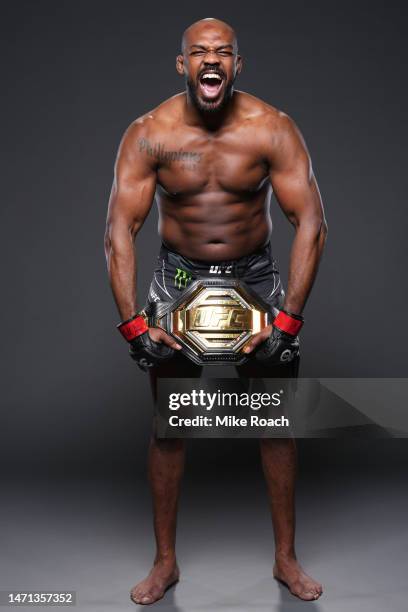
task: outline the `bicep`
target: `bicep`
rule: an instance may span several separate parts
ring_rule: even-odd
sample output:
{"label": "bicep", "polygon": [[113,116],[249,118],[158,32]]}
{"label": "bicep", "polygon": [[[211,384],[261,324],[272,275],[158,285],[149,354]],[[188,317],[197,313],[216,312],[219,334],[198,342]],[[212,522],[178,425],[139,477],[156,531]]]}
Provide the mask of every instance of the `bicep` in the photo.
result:
{"label": "bicep", "polygon": [[114,178],[108,208],[108,224],[125,228],[133,234],[141,227],[153,203],[156,186],[156,169],[152,160],[139,151],[137,140],[137,128],[131,127],[125,135],[120,145],[115,165]]}
{"label": "bicep", "polygon": [[302,136],[293,122],[288,117],[284,123],[282,132],[276,140],[273,152],[270,158],[270,179],[275,196],[284,213],[292,223],[298,224],[302,218],[321,216],[322,212],[322,205],[319,190],[314,176],[310,157]]}

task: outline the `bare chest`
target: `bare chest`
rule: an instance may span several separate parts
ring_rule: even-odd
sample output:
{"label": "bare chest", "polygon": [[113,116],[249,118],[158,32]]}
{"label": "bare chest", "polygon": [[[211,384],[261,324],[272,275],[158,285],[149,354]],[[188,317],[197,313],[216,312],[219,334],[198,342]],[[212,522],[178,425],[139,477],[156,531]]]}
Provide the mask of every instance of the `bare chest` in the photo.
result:
{"label": "bare chest", "polygon": [[244,134],[227,134],[223,136],[209,137],[191,134],[176,134],[164,138],[150,141],[146,146],[150,148],[150,154],[156,157],[158,185],[170,195],[174,196],[193,195],[199,193],[222,191],[240,196],[259,191],[267,180],[268,172],[262,153],[254,138],[250,138]]}

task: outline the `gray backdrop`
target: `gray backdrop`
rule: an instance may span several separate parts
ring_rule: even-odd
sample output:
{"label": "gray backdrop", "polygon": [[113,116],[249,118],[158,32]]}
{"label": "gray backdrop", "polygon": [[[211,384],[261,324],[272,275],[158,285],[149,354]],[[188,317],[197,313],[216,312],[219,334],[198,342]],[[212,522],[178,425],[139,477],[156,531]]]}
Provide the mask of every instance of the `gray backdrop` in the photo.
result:
{"label": "gray backdrop", "polygon": [[[406,289],[407,161],[406,9],[403,2],[266,1],[207,3],[47,1],[4,4],[1,18],[2,100],[1,146],[2,150],[2,394],[0,460],[2,472],[0,589],[77,589],[80,611],[129,610],[128,589],[145,573],[153,556],[148,490],[144,476],[151,415],[148,381],[128,358],[126,346],[114,328],[118,319],[105,272],[103,234],[114,159],[120,136],[131,121],[184,87],[174,68],[182,30],[194,20],[211,15],[230,21],[237,31],[245,64],[238,86],[283,109],[297,121],[307,141],[327,211],[329,237],[318,280],[308,304],[303,339],[302,375],[320,377],[406,377]],[[327,595],[313,607],[316,612],[402,611],[406,606],[407,497],[406,492],[407,445],[405,441],[360,439],[299,441],[298,552],[308,571],[324,582]],[[255,440],[196,440],[191,446],[181,509],[179,551],[184,581],[156,607],[175,612],[220,610],[293,612],[304,607],[271,581],[272,535]],[[154,209],[137,240],[141,259],[138,290],[146,292],[159,245]],[[273,201],[273,248],[285,280],[292,230]]]}

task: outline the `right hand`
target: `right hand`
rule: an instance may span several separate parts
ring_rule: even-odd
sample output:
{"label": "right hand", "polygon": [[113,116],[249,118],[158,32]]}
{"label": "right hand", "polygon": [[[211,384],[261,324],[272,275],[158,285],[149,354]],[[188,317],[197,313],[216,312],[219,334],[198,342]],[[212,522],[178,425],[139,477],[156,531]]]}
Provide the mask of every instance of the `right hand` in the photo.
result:
{"label": "right hand", "polygon": [[136,361],[139,367],[144,371],[148,371],[148,369],[167,361],[173,357],[175,350],[180,350],[182,347],[168,334],[159,328],[150,327],[147,331],[130,341],[129,353],[131,358]]}
{"label": "right hand", "polygon": [[290,362],[299,355],[299,340],[298,336],[294,336],[286,333],[275,327],[273,327],[272,332],[268,338],[261,344],[255,356],[261,362],[266,365],[270,366],[286,364]]}

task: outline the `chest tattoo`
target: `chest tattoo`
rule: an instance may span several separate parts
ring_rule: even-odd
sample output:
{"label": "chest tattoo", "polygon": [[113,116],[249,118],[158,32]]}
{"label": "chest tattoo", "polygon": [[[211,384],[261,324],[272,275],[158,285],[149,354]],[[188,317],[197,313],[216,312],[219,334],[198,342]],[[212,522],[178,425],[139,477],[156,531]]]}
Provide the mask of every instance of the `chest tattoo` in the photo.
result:
{"label": "chest tattoo", "polygon": [[152,142],[145,138],[138,139],[139,151],[144,153],[160,162],[168,163],[173,162],[180,162],[190,164],[196,164],[200,162],[203,154],[191,151],[185,151],[182,147],[176,150],[170,150],[166,148],[162,142]]}

